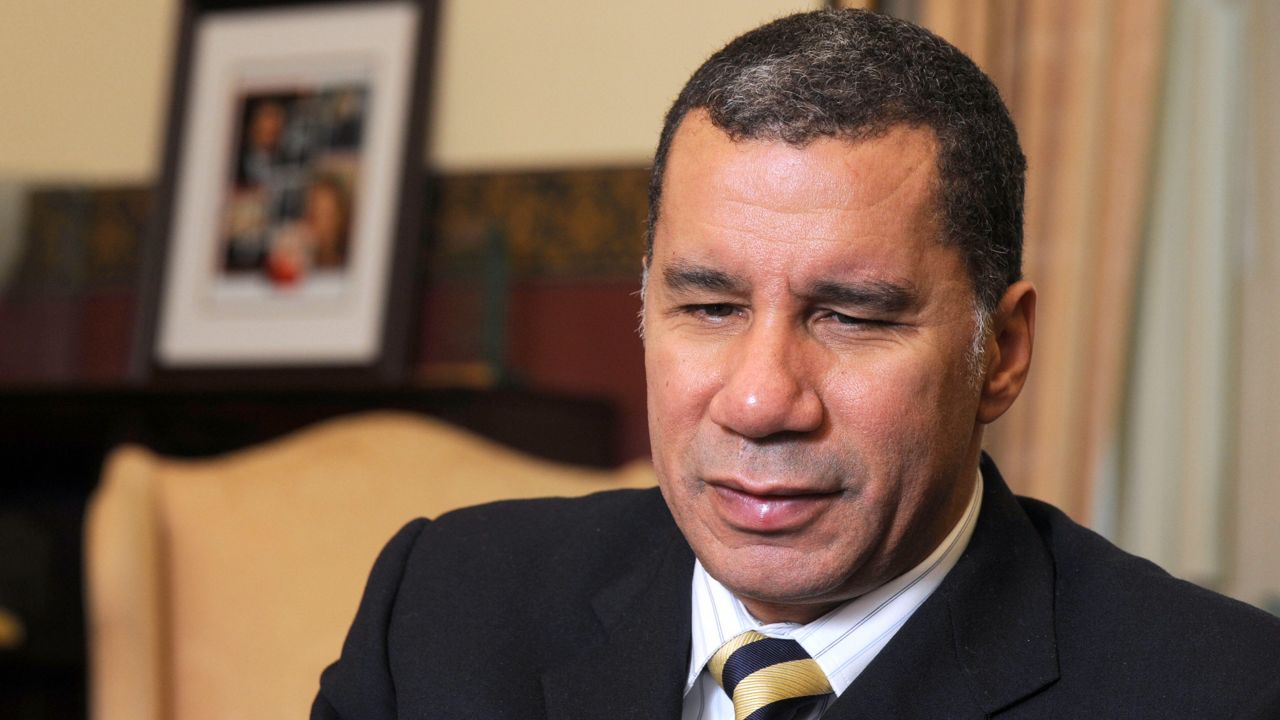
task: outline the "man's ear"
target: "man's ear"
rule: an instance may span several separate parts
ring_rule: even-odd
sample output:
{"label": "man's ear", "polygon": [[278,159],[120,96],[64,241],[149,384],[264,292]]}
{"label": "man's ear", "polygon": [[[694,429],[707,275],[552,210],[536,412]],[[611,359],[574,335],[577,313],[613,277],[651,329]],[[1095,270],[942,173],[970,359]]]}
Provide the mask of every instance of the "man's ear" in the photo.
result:
{"label": "man's ear", "polygon": [[980,423],[991,423],[1005,413],[1020,393],[1025,383],[1031,362],[1035,327],[1036,291],[1029,281],[1023,280],[1013,284],[1007,289],[996,310],[992,331],[987,341],[984,376],[977,418]]}

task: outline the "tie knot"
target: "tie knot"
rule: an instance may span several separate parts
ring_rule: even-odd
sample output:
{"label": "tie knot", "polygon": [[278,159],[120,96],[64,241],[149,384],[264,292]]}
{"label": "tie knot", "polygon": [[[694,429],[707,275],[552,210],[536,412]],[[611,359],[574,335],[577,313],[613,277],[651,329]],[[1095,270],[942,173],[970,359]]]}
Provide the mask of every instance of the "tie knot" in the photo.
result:
{"label": "tie knot", "polygon": [[735,711],[735,720],[763,720],[774,718],[832,692],[831,687],[822,669],[795,640],[770,638],[755,631],[747,631],[729,641],[714,654],[708,664],[708,670],[732,700]]}

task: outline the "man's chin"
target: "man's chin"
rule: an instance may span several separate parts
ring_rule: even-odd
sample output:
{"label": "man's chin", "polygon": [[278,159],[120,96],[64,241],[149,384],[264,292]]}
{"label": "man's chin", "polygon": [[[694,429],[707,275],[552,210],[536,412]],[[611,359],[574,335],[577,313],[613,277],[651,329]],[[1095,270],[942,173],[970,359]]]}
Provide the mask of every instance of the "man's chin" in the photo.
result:
{"label": "man's chin", "polygon": [[773,589],[765,589],[764,593],[748,587],[740,590],[730,589],[756,619],[763,623],[790,622],[805,624],[815,620],[841,604],[845,600],[827,593],[811,593],[793,592],[780,593]]}
{"label": "man's chin", "polygon": [[[778,565],[758,562],[739,565],[730,565],[723,573],[717,573],[717,569],[709,566],[707,570],[751,610],[758,619],[765,622],[781,621],[762,616],[756,608],[765,608],[768,615],[812,615],[811,620],[847,599],[841,589],[848,578],[801,571],[795,562]],[[808,622],[808,620],[788,620],[798,622]]]}

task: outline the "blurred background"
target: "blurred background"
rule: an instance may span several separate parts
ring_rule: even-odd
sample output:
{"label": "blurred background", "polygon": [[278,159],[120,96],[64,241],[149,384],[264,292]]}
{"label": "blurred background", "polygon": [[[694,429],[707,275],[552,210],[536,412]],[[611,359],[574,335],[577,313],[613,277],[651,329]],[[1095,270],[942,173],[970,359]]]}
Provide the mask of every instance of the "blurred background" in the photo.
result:
{"label": "blurred background", "polygon": [[[434,68],[423,126],[426,187],[415,202],[423,214],[412,288],[390,302],[410,308],[408,369],[392,383],[336,380],[299,387],[232,382],[206,387],[152,383],[138,341],[146,240],[161,177],[180,5],[178,0],[4,0],[0,17],[0,473],[0,717],[84,717],[85,673],[81,532],[85,504],[111,446],[134,441],[176,456],[208,456],[252,445],[333,415],[386,406],[435,415],[545,458],[606,468],[648,456],[643,367],[636,327],[648,166],[665,110],[693,68],[728,39],[775,16],[829,4],[794,0],[441,1],[433,41]],[[1016,491],[1048,500],[1123,546],[1191,580],[1280,613],[1280,197],[1279,4],[1264,0],[883,0],[836,5],[866,7],[919,22],[960,46],[993,77],[1013,112],[1029,162],[1025,272],[1040,288],[1037,349],[1030,384],[1013,410],[989,430],[988,447]]]}

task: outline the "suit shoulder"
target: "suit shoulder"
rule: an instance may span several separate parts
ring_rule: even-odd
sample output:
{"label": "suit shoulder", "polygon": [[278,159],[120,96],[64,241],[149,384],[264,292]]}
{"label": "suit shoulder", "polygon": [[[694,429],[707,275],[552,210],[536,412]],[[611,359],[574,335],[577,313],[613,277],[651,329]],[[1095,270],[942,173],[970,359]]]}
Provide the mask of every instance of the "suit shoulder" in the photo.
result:
{"label": "suit shoulder", "polygon": [[558,497],[500,501],[458,509],[440,516],[433,524],[437,538],[474,539],[479,536],[489,541],[519,544],[561,543],[574,538],[586,541],[605,541],[614,536],[631,536],[664,529],[674,524],[658,490],[654,488],[642,490],[627,489],[607,491],[571,498]]}
{"label": "suit shoulder", "polygon": [[1280,651],[1280,619],[1252,606],[1172,576],[1154,563],[1126,552],[1091,530],[1080,526],[1054,507],[1038,501],[1018,498],[1052,555],[1055,569],[1055,599],[1064,651],[1076,646],[1084,656],[1103,646],[1117,663],[1146,662],[1152,672],[1163,668],[1172,677],[1184,677],[1194,685],[1199,679],[1258,686],[1271,681]]}
{"label": "suit shoulder", "polygon": [[495,502],[451,511],[424,526],[408,559],[406,573],[411,584],[424,583],[481,589],[487,593],[501,593],[504,587],[529,595],[584,592],[609,582],[620,572],[635,565],[679,535],[658,490],[612,490],[577,498],[549,498]]}

